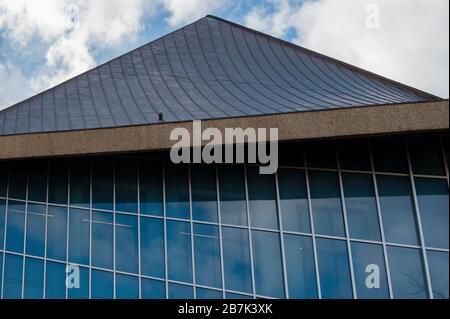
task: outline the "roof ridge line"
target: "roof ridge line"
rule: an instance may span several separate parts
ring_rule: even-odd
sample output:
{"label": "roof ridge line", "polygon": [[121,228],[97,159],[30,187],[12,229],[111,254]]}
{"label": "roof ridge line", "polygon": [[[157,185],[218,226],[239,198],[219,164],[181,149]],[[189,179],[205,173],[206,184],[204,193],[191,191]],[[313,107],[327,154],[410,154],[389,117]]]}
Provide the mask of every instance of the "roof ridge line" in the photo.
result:
{"label": "roof ridge line", "polygon": [[[351,64],[347,62],[338,59],[293,43],[257,30],[248,27],[232,21],[210,14],[209,14],[204,17],[207,18],[211,18],[231,25],[239,28],[259,35],[267,38],[274,41],[279,42],[291,47],[305,51],[305,53],[311,54],[320,58],[323,58],[337,64],[343,65],[343,66],[367,75],[372,78],[374,77],[386,82],[388,82],[398,87],[403,89],[412,90],[425,98],[432,98],[438,100],[446,100],[443,98],[435,95],[416,88],[397,81],[373,72]],[[202,19],[196,20],[198,21]]]}

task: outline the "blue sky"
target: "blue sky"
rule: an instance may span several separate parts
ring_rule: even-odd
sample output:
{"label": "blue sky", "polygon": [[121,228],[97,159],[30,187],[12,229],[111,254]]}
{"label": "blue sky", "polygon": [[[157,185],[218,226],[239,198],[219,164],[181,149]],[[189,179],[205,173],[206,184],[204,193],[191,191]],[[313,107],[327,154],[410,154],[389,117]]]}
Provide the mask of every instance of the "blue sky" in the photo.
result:
{"label": "blue sky", "polygon": [[320,52],[407,84],[447,98],[449,83],[449,0],[229,0],[38,0],[0,0],[0,110],[150,41],[208,14],[213,14]]}

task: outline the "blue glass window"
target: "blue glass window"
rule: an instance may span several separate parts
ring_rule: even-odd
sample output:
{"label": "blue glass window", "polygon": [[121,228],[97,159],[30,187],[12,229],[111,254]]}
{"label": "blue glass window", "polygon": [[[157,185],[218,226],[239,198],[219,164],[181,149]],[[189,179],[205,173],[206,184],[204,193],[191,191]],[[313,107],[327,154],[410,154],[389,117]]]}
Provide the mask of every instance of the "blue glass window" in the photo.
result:
{"label": "blue glass window", "polygon": [[381,175],[377,177],[378,190],[380,198],[380,205],[386,241],[395,243],[410,244],[418,244],[418,238],[416,224],[415,213],[413,209],[409,179],[407,177]]}
{"label": "blue glass window", "polygon": [[342,176],[348,224],[350,237],[359,239],[374,240],[376,241],[381,239],[378,216],[375,197],[373,179],[371,175],[361,174],[356,174],[344,173]]}
{"label": "blue glass window", "polygon": [[66,265],[62,263],[51,262],[47,262],[46,267],[46,278],[45,297],[48,299],[64,299],[66,295]]}
{"label": "blue glass window", "polygon": [[217,222],[217,201],[216,178],[215,166],[211,165],[200,166],[196,165],[191,167],[192,201],[192,218],[195,220],[207,221],[212,222]]}
{"label": "blue glass window", "polygon": [[413,137],[408,139],[409,152],[411,160],[412,169],[415,174],[434,175],[445,175],[442,154],[440,145],[440,141],[435,137]]}
{"label": "blue glass window", "polygon": [[164,268],[164,224],[162,219],[142,217],[140,222],[141,232],[141,271],[143,275],[164,278],[165,271]]}
{"label": "blue glass window", "polygon": [[4,242],[4,238],[6,211],[6,201],[1,199],[0,200],[0,246],[3,250]]}
{"label": "blue glass window", "polygon": [[378,172],[389,172],[408,173],[408,168],[405,150],[404,141],[402,137],[379,137],[371,140],[372,151],[375,169]]}
{"label": "blue glass window", "polygon": [[281,255],[280,242],[279,234],[275,233],[260,231],[252,231],[253,252],[255,277],[255,289],[257,294],[270,297],[275,297],[284,298],[284,292],[283,275]]}
{"label": "blue glass window", "polygon": [[115,244],[116,254],[116,270],[134,273],[138,273],[138,232],[137,217],[128,215],[116,214],[116,222],[115,229],[116,240]]}
{"label": "blue glass window", "polygon": [[142,160],[139,165],[140,177],[139,176],[140,190],[140,210],[141,214],[153,215],[162,216],[163,214],[163,196],[162,189],[163,191],[162,176],[162,162],[146,161]]}
{"label": "blue glass window", "polygon": [[309,212],[305,179],[305,174],[303,170],[293,169],[278,169],[278,177],[280,197],[280,207],[282,215],[283,225],[283,229],[286,231],[293,231],[309,233],[311,232]]}
{"label": "blue glass window", "polygon": [[83,207],[89,208],[90,204],[90,173],[91,169],[90,166],[91,162],[89,158],[77,158],[70,160],[70,204],[74,206]]}
{"label": "blue glass window", "polygon": [[39,299],[43,298],[43,290],[44,284],[43,286],[44,274],[44,264],[43,260],[31,258],[25,258],[25,267],[24,290],[24,298],[29,299]]}
{"label": "blue glass window", "polygon": [[61,207],[52,206],[48,206],[47,235],[47,258],[56,260],[65,261],[66,259],[66,242],[67,232],[67,208]]}
{"label": "blue glass window", "polygon": [[137,161],[133,159],[117,159],[116,162],[116,173],[115,177],[116,187],[116,210],[124,212],[137,213],[138,210],[137,205]]}
{"label": "blue glass window", "polygon": [[289,291],[289,298],[307,299],[316,298],[318,297],[317,292],[317,286],[312,241],[311,237],[291,235],[284,235],[285,258],[286,260],[287,275]]}
{"label": "blue glass window", "polygon": [[91,293],[93,299],[113,299],[113,273],[109,272],[96,270],[91,270]]}
{"label": "blue glass window", "polygon": [[180,164],[177,165],[173,164],[167,164],[165,171],[166,202],[166,213],[168,217],[172,217],[183,218],[187,219],[190,217],[189,198],[189,192],[188,173],[187,166]]}
{"label": "blue glass window", "polygon": [[336,153],[336,149],[335,142],[330,140],[326,140],[324,141],[317,141],[307,142],[305,146],[306,148],[306,153],[307,163],[308,167],[323,168],[337,168]]}
{"label": "blue glass window", "polygon": [[274,229],[278,229],[278,223],[276,203],[276,196],[274,175],[264,174],[259,174],[259,168],[255,167],[248,167],[247,172],[249,199],[249,205],[251,226],[256,227]]}
{"label": "blue glass window", "polygon": [[424,271],[421,252],[417,249],[394,247],[388,247],[387,251],[390,271],[394,298],[405,299],[410,299],[427,298],[427,291]]}
{"label": "blue glass window", "polygon": [[189,286],[172,283],[169,283],[169,291],[168,289],[170,299],[192,299],[193,297],[193,290],[192,286]]}
{"label": "blue glass window", "polygon": [[92,206],[94,209],[113,210],[113,163],[112,159],[108,158],[93,158],[92,163]]}
{"label": "blue glass window", "polygon": [[68,190],[67,192],[68,184],[68,161],[65,159],[50,159],[49,182],[49,192],[48,199],[49,203],[62,204],[67,205],[67,200]]}
{"label": "blue glass window", "polygon": [[27,254],[37,256],[44,257],[45,243],[45,226],[46,206],[37,204],[28,204],[27,221],[27,229],[26,250]]}
{"label": "blue glass window", "polygon": [[46,202],[47,193],[47,177],[48,165],[46,160],[36,160],[28,163],[29,168],[28,183],[28,200],[42,202]]}
{"label": "blue glass window", "polygon": [[19,199],[26,200],[27,172],[27,162],[13,162],[10,167],[9,184],[9,198]]}
{"label": "blue glass window", "polygon": [[20,299],[22,296],[22,279],[23,261],[23,257],[15,255],[9,254],[5,254],[5,264],[3,290],[3,299]]}
{"label": "blue glass window", "polygon": [[432,286],[433,296],[436,299],[449,299],[449,253],[447,252],[427,251],[427,256]]}
{"label": "blue glass window", "polygon": [[317,250],[319,267],[320,281],[322,296],[325,299],[341,299],[352,298],[352,290],[348,255],[345,241],[319,238],[317,240]]}
{"label": "blue glass window", "polygon": [[218,227],[214,226],[199,224],[194,224],[194,241],[196,273],[196,283],[201,285],[220,288],[222,286],[221,281],[219,234]]}
{"label": "blue glass window", "polygon": [[6,197],[7,191],[8,173],[8,169],[6,164],[2,163],[0,163],[0,197]]}
{"label": "blue glass window", "polygon": [[229,290],[239,291],[251,293],[252,291],[252,283],[250,262],[249,239],[248,230],[236,228],[223,227],[222,232],[223,244],[225,288]]}
{"label": "blue glass window", "polygon": [[167,234],[168,266],[168,275],[169,279],[174,280],[188,282],[192,282],[192,265],[191,242],[191,237],[190,224],[185,222],[167,221]]}
{"label": "blue glass window", "polygon": [[223,295],[221,291],[214,290],[210,289],[200,288],[196,288],[196,299],[222,299],[223,297]]}
{"label": "blue glass window", "polygon": [[245,188],[244,171],[243,167],[233,166],[221,166],[219,169],[219,184],[220,198],[221,218],[221,222],[225,224],[238,225],[247,225],[247,219],[245,197]]}
{"label": "blue glass window", "polygon": [[345,139],[338,142],[338,148],[339,160],[341,169],[355,170],[370,171],[371,169],[370,155],[368,145],[368,139]]}
{"label": "blue glass window", "polygon": [[23,253],[24,245],[24,233],[25,211],[25,203],[20,202],[10,201],[8,204],[7,222],[6,233],[6,249],[10,251],[19,253]]}
{"label": "blue glass window", "polygon": [[166,295],[165,286],[165,281],[161,281],[144,278],[141,279],[141,284],[142,298],[145,299],[165,299]]}
{"label": "blue glass window", "polygon": [[89,233],[90,229],[89,225],[90,217],[89,211],[85,210],[77,209],[70,209],[69,232],[69,261],[73,263],[89,265]]}
{"label": "blue glass window", "polygon": [[116,274],[116,298],[121,299],[138,299],[139,297],[139,282],[138,277],[131,276],[119,274]]}
{"label": "blue glass window", "polygon": [[415,183],[424,236],[426,246],[440,248],[449,248],[449,209],[448,186],[445,180],[422,178],[415,178]]}
{"label": "blue glass window", "polygon": [[111,213],[99,212],[94,211],[92,214],[92,265],[98,267],[109,269],[113,269],[113,216]]}
{"label": "blue glass window", "polygon": [[368,299],[379,298],[388,299],[389,295],[386,271],[382,246],[378,245],[353,242],[351,246],[356,288],[358,298]]}
{"label": "blue glass window", "polygon": [[70,285],[68,288],[68,298],[71,299],[85,299],[89,298],[89,272],[88,268],[84,267],[79,267],[79,273],[80,279],[78,288],[74,287],[70,288]]}
{"label": "blue glass window", "polygon": [[237,299],[235,300],[242,299],[253,299],[253,297],[251,296],[239,294],[226,292],[226,299]]}
{"label": "blue glass window", "polygon": [[315,230],[316,233],[325,235],[344,236],[344,228],[342,211],[338,177],[336,173],[332,172],[316,171],[309,171],[309,177],[311,193],[311,201]]}

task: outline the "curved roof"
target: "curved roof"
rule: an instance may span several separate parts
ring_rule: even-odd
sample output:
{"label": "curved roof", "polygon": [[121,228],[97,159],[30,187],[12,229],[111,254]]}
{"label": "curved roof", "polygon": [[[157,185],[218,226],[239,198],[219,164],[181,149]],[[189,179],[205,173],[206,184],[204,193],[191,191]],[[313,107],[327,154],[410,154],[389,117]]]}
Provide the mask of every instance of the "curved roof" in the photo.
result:
{"label": "curved roof", "polygon": [[441,100],[434,96],[292,44],[213,16],[208,16],[71,79],[61,84],[0,112],[0,135],[53,132],[161,123],[158,113],[162,113],[163,122],[173,122],[197,119],[206,119],[295,112],[374,105],[419,102]]}

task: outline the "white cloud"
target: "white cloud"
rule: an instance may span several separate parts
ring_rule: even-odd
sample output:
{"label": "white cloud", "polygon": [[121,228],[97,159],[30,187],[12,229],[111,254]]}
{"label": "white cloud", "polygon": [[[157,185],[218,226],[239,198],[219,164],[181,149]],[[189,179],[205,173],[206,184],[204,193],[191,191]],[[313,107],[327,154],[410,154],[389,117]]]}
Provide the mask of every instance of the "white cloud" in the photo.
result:
{"label": "white cloud", "polygon": [[[289,28],[294,28],[299,36],[293,41],[299,44],[401,82],[443,97],[449,97],[449,0],[338,0],[327,0],[307,1],[303,4],[290,0],[270,0],[275,8],[274,12],[262,6],[254,8],[245,19],[246,24],[277,36],[285,34]],[[377,4],[380,10],[380,28],[374,29],[366,27],[367,12],[365,7],[370,4]]]}
{"label": "white cloud", "polygon": [[21,70],[17,68],[12,66],[8,66],[0,64],[0,111],[2,108],[2,106],[7,106],[12,104],[17,101],[15,99],[16,96],[20,96],[24,94],[28,94],[31,92],[23,85],[26,81],[26,77],[22,74]]}

